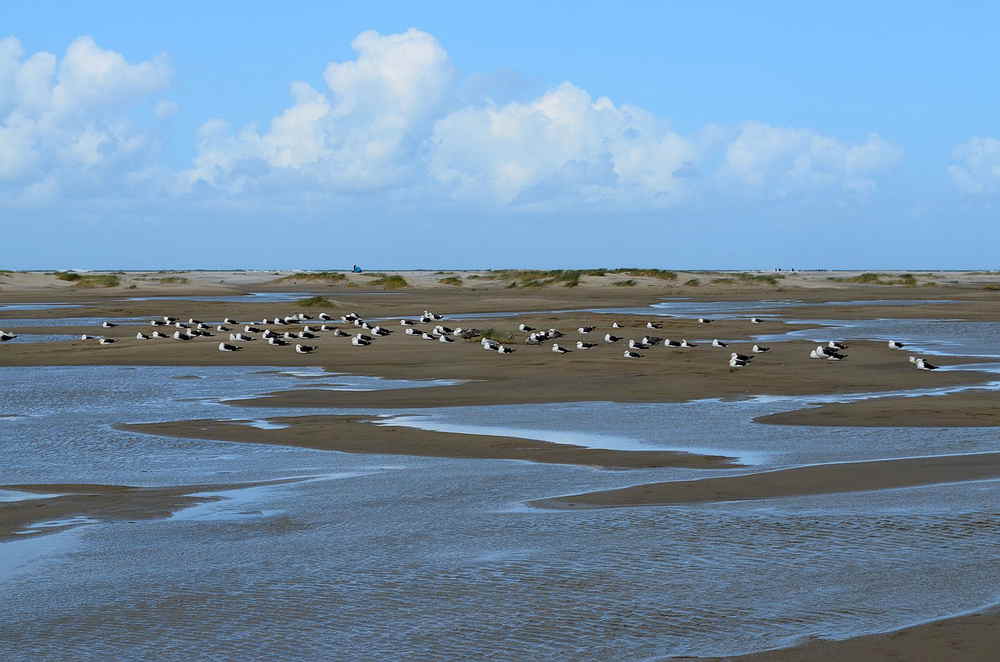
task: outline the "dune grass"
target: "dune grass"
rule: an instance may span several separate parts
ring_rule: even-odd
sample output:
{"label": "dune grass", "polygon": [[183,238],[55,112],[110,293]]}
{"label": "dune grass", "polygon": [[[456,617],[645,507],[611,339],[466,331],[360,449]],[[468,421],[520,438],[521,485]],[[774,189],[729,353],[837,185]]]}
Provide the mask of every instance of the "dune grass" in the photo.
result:
{"label": "dune grass", "polygon": [[700,279],[696,278],[692,278],[685,282],[684,285],[690,287],[697,287],[701,285],[701,283]]}
{"label": "dune grass", "polygon": [[104,275],[88,275],[80,276],[79,274],[77,279],[73,279],[76,287],[85,288],[107,288],[116,287],[121,284],[120,278],[116,275],[112,274]]}
{"label": "dune grass", "polygon": [[459,287],[463,286],[463,282],[461,277],[451,276],[447,276],[449,277],[442,278],[438,280],[438,283],[448,285]]}
{"label": "dune grass", "polygon": [[637,281],[630,279],[625,280],[617,281],[611,283],[611,285],[618,287],[633,287],[637,285]]}
{"label": "dune grass", "polygon": [[409,283],[402,276],[396,275],[379,274],[377,278],[370,283],[375,286],[380,286],[386,289],[398,289],[408,287]]}
{"label": "dune grass", "polygon": [[297,305],[305,307],[320,307],[331,308],[335,307],[335,304],[327,298],[322,296],[311,296],[313,297],[304,298],[296,301]]}
{"label": "dune grass", "polygon": [[347,275],[339,272],[324,271],[322,272],[297,272],[281,278],[276,282],[297,281],[326,282],[335,282],[347,280]]}

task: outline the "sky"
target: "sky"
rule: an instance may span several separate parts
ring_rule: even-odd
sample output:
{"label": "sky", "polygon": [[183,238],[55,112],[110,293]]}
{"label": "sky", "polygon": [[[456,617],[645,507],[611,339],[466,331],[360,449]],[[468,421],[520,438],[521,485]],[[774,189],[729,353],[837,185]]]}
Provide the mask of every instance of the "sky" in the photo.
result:
{"label": "sky", "polygon": [[155,3],[3,0],[0,11],[0,268],[344,268],[356,263],[372,268],[641,267],[758,269],[783,268],[998,268],[1000,177],[1000,87],[994,83],[1000,6],[983,2],[792,3],[536,2],[473,3],[189,2]]}

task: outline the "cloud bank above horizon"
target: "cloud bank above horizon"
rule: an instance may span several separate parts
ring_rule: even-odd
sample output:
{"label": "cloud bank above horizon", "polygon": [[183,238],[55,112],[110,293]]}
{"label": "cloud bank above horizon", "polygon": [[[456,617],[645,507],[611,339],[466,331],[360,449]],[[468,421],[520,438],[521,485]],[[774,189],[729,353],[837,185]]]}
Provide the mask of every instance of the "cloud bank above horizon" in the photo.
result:
{"label": "cloud bank above horizon", "polygon": [[[16,37],[0,39],[0,187],[7,207],[40,208],[76,203],[117,209],[154,202],[239,212],[261,208],[293,211],[300,206],[333,211],[359,206],[528,212],[601,211],[653,211],[693,206],[807,200],[817,202],[865,201],[901,163],[904,149],[872,133],[857,141],[842,140],[810,128],[783,127],[750,120],[732,125],[708,124],[686,134],[673,129],[668,119],[642,108],[594,95],[571,82],[562,82],[531,98],[497,102],[504,95],[480,85],[475,98],[469,99],[467,78],[434,36],[414,28],[398,34],[360,33],[352,42],[355,58],[326,65],[321,90],[298,80],[290,83],[291,104],[263,125],[233,126],[223,118],[207,118],[192,139],[195,157],[184,167],[168,167],[160,157],[164,139],[159,126],[177,112],[178,104],[169,98],[172,71],[166,54],[135,64],[84,35],[70,43],[61,59],[45,51],[27,55]],[[955,162],[948,170],[961,191],[973,194],[1000,191],[1000,140],[975,139],[955,149]]]}

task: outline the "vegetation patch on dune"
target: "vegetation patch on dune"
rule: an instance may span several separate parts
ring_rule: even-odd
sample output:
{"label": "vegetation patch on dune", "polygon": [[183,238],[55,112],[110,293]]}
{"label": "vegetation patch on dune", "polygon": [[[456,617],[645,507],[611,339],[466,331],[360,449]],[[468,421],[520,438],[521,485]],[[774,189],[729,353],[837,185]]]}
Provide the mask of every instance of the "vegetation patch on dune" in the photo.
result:
{"label": "vegetation patch on dune", "polygon": [[299,281],[322,282],[332,282],[343,281],[347,279],[346,274],[339,272],[323,271],[321,272],[298,272],[281,278],[276,282]]}
{"label": "vegetation patch on dune", "polygon": [[398,289],[408,287],[409,283],[402,276],[396,275],[391,275],[379,274],[379,277],[372,281],[372,285],[383,287],[385,289]]}
{"label": "vegetation patch on dune", "polygon": [[636,277],[645,277],[654,278],[662,280],[673,281],[677,280],[677,273],[673,271],[660,269],[623,268],[613,270],[613,273],[624,274]]}
{"label": "vegetation patch on dune", "polygon": [[109,274],[104,275],[84,275],[74,279],[76,286],[82,288],[108,288],[120,286],[121,281],[117,275]]}
{"label": "vegetation patch on dune", "polygon": [[637,281],[631,279],[626,280],[611,282],[611,285],[619,287],[632,287],[637,285]]}
{"label": "vegetation patch on dune", "polygon": [[700,279],[696,278],[691,278],[693,279],[690,279],[684,283],[685,286],[694,287],[698,287],[701,283]]}
{"label": "vegetation patch on dune", "polygon": [[325,297],[321,296],[314,296],[312,297],[304,298],[296,301],[297,305],[305,307],[321,307],[331,308],[335,306],[334,303]]}
{"label": "vegetation patch on dune", "polygon": [[71,282],[79,281],[81,279],[81,275],[75,272],[67,271],[69,272],[57,272],[53,275],[59,280]]}
{"label": "vegetation patch on dune", "polygon": [[454,276],[447,276],[449,277],[442,278],[438,280],[438,283],[446,285],[461,287],[463,284],[462,278]]}
{"label": "vegetation patch on dune", "polygon": [[871,272],[866,272],[856,276],[847,278],[843,277],[828,277],[827,279],[831,281],[838,282],[881,285],[899,285],[912,287],[918,285],[917,278],[912,274],[907,273],[898,275],[894,277],[890,274],[883,274]]}
{"label": "vegetation patch on dune", "polygon": [[168,277],[153,278],[152,280],[156,281],[162,284],[188,284],[190,281],[190,279],[185,277],[172,276]]}

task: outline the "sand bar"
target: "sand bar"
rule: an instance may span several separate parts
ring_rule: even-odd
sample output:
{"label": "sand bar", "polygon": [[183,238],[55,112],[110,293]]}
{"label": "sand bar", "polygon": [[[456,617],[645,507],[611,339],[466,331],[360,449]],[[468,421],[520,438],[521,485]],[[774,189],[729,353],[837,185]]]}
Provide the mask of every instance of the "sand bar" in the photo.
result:
{"label": "sand bar", "polygon": [[645,506],[749,500],[866,491],[975,480],[1000,479],[1000,453],[971,454],[828,464],[770,471],[739,476],[645,484],[621,489],[600,491],[532,501],[533,506],[560,509]]}
{"label": "sand bar", "polygon": [[247,425],[245,421],[196,420],[156,423],[119,425],[119,429],[175,437],[284,445],[354,453],[396,454],[438,457],[521,460],[546,463],[574,464],[617,469],[639,469],[661,467],[715,468],[739,467],[731,458],[671,451],[631,451],[607,450],[510,437],[435,432],[401,426],[373,425],[371,417],[339,416],[271,417],[267,422],[288,425],[282,429],[261,429]]}
{"label": "sand bar", "polygon": [[74,484],[45,484],[1,485],[0,489],[48,495],[58,495],[10,502],[0,502],[0,542],[63,530],[67,526],[57,526],[34,529],[33,526],[41,522],[60,521],[78,517],[101,520],[134,520],[163,518],[183,508],[222,498],[210,496],[191,496],[197,493],[216,492],[291,481],[287,480],[265,483],[188,485],[164,487],[137,487],[114,485]]}

